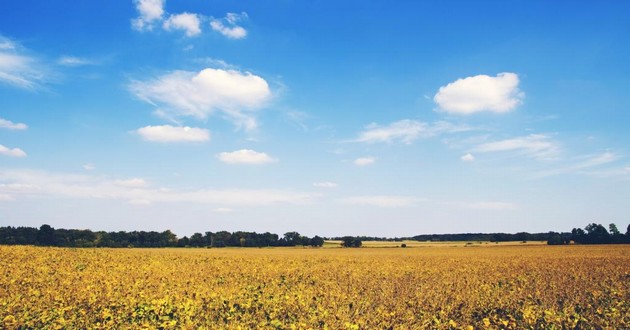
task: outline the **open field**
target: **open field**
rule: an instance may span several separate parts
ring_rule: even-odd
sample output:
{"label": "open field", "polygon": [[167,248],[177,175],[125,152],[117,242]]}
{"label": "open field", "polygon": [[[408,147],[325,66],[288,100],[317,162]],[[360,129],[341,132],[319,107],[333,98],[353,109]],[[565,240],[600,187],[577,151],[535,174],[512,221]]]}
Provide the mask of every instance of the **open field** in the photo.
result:
{"label": "open field", "polygon": [[146,249],[82,249],[0,246],[0,329],[28,328],[154,328],[215,329],[220,328],[313,329],[491,329],[598,328],[617,329],[630,328],[630,246],[491,246],[487,248],[470,248],[462,247],[327,249],[304,248]]}

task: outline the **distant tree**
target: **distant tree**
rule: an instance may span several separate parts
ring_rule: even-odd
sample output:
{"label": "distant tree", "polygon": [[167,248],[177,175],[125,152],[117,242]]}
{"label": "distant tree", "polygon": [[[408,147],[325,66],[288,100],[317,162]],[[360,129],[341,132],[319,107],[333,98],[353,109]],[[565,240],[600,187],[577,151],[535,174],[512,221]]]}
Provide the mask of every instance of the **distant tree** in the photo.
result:
{"label": "distant tree", "polygon": [[316,247],[320,247],[323,246],[325,240],[317,235],[310,239],[309,245]]}
{"label": "distant tree", "polygon": [[594,244],[602,244],[606,243],[610,241],[610,235],[606,229],[600,224],[591,223],[585,227],[588,236],[587,243]]}
{"label": "distant tree", "polygon": [[612,235],[619,235],[620,233],[617,227],[614,223],[610,223],[612,224],[609,224],[609,233]]}
{"label": "distant tree", "polygon": [[195,247],[199,247],[204,246],[205,241],[202,234],[200,233],[194,233],[190,238],[189,245]]}
{"label": "distant tree", "polygon": [[561,234],[554,232],[550,232],[549,235],[547,242],[548,245],[563,245],[568,243],[563,238]]}
{"label": "distant tree", "polygon": [[627,236],[629,236],[630,238],[630,223],[627,228],[626,235]]}
{"label": "distant tree", "polygon": [[344,236],[343,238],[342,236],[342,241],[341,245],[344,247],[361,247],[362,245],[362,241],[358,238],[350,236]]}
{"label": "distant tree", "polygon": [[294,246],[299,244],[300,242],[300,236],[301,236],[298,232],[292,231],[294,232],[288,232],[284,234],[284,238],[286,242],[286,245],[290,246]]}
{"label": "distant tree", "polygon": [[37,235],[37,241],[40,245],[47,246],[51,246],[55,245],[55,229],[50,226],[51,225],[45,224],[39,228],[39,231]]}

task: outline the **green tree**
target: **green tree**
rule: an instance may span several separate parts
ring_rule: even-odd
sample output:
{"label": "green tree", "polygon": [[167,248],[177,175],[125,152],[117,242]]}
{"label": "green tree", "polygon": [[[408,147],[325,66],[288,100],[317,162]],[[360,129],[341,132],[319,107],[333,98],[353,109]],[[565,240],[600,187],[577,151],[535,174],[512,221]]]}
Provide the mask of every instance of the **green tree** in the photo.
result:
{"label": "green tree", "polygon": [[343,238],[342,236],[342,241],[341,245],[344,247],[361,247],[362,245],[362,241],[358,238],[350,236],[344,236]]}
{"label": "green tree", "polygon": [[309,245],[316,247],[320,247],[323,246],[325,240],[317,235],[310,239]]}
{"label": "green tree", "polygon": [[49,225],[47,224],[43,224],[39,229],[39,231],[37,235],[37,240],[40,245],[48,246],[52,246],[55,245],[55,229]]}
{"label": "green tree", "polygon": [[609,231],[611,235],[619,235],[620,233],[617,227],[614,223],[610,223],[612,224],[609,224]]}

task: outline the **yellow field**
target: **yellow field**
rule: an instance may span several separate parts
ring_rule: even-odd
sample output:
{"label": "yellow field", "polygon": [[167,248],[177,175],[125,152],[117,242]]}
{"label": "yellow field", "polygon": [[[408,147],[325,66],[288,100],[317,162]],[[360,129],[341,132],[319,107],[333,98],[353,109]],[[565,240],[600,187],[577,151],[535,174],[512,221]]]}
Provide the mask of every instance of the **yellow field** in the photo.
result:
{"label": "yellow field", "polygon": [[500,329],[590,328],[630,329],[630,246],[525,246],[457,247],[333,249],[293,248],[248,249],[74,249],[0,246],[0,329],[30,328],[109,328],[300,329]]}
{"label": "yellow field", "polygon": [[[528,241],[524,242],[518,241],[498,242],[480,241],[426,241],[405,240],[401,241],[362,241],[362,247],[401,247],[402,244],[406,244],[407,247],[493,247],[498,245],[502,246],[547,245],[547,241]],[[341,246],[342,241],[330,240],[326,240],[323,247],[327,248],[332,247],[336,248]]]}

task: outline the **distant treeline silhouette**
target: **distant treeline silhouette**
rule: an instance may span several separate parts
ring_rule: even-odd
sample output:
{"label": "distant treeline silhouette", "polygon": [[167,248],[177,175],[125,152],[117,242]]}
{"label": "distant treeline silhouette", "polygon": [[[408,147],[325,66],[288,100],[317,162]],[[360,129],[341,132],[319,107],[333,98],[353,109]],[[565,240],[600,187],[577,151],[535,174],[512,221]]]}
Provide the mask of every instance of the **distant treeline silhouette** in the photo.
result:
{"label": "distant treeline silhouette", "polygon": [[[71,229],[56,229],[44,223],[40,228],[28,227],[0,227],[0,245],[28,245],[70,247],[267,247],[290,246],[323,246],[325,238],[318,236],[311,237],[304,236],[296,232],[287,232],[281,238],[278,234],[237,231],[233,232],[222,231],[216,232],[195,233],[189,237],[186,236],[179,238],[169,230],[161,232],[150,231],[112,232]],[[575,228],[570,232],[563,232],[533,233],[521,232],[513,234],[507,233],[475,233],[418,235],[410,237],[391,238],[360,236],[331,237],[326,239],[342,241],[341,247],[360,247],[363,241],[401,241],[405,240],[426,241],[489,241],[494,242],[517,241],[546,241],[551,245],[557,245],[568,244],[572,241],[577,244],[630,244],[630,224],[625,234],[620,233],[615,224],[610,224],[608,230],[600,224],[591,223],[583,229]]]}
{"label": "distant treeline silhouette", "polygon": [[161,232],[150,231],[112,232],[70,229],[56,229],[46,224],[39,228],[27,227],[0,227],[0,245],[29,245],[71,247],[228,247],[256,247],[279,246],[322,246],[325,240],[318,236],[310,238],[295,232],[289,232],[280,237],[276,234],[237,231],[232,233],[225,231],[216,232],[196,233],[188,237],[179,238],[169,230]]}

